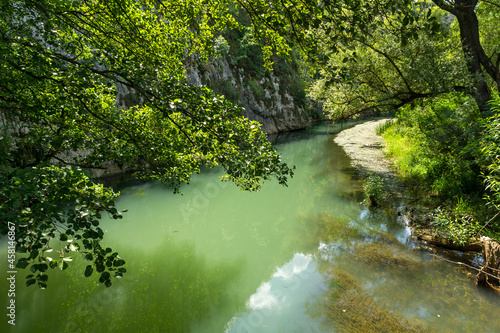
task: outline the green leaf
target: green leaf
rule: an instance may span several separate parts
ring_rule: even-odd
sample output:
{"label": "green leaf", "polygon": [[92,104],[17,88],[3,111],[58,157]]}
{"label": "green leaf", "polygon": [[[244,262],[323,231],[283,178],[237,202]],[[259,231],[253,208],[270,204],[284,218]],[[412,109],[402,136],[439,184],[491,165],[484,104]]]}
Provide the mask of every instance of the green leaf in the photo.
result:
{"label": "green leaf", "polygon": [[91,265],[87,265],[85,271],[84,275],[86,276],[84,277],[88,277],[92,275],[93,271],[93,267]]}
{"label": "green leaf", "polygon": [[121,266],[125,264],[125,261],[121,259],[117,260],[115,260],[113,264],[116,268],[117,267]]}
{"label": "green leaf", "polygon": [[99,279],[99,282],[104,283],[105,281],[110,279],[110,275],[109,272],[106,271],[102,273]]}
{"label": "green leaf", "polygon": [[67,262],[63,260],[59,260],[58,264],[57,265],[60,270],[65,270],[68,266]]}
{"label": "green leaf", "polygon": [[37,281],[34,279],[30,279],[26,281],[26,286],[29,286],[35,283]]}
{"label": "green leaf", "polygon": [[57,267],[58,265],[58,261],[60,260],[52,260],[51,262],[50,260],[49,267],[53,269]]}
{"label": "green leaf", "polygon": [[16,264],[16,267],[22,269],[26,268],[29,264],[29,261],[28,263],[27,258],[20,258]]}

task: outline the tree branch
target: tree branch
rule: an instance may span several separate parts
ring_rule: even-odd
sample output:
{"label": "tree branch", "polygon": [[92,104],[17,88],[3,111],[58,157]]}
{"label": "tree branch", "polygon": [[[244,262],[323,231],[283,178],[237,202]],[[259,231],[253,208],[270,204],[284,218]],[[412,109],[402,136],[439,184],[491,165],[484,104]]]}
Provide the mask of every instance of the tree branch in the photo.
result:
{"label": "tree branch", "polygon": [[395,69],[398,73],[400,77],[403,81],[406,87],[410,93],[414,93],[408,81],[403,74],[401,70],[396,64],[390,55],[376,48],[368,43],[358,39],[353,39],[356,41],[366,46],[371,49],[375,52],[381,55],[387,59]]}
{"label": "tree branch", "polygon": [[59,157],[55,155],[51,156],[50,157],[55,159],[66,165],[67,165],[75,166],[87,169],[99,169],[104,170],[107,168],[103,167],[98,167],[90,165],[77,163],[70,162],[66,161]]}

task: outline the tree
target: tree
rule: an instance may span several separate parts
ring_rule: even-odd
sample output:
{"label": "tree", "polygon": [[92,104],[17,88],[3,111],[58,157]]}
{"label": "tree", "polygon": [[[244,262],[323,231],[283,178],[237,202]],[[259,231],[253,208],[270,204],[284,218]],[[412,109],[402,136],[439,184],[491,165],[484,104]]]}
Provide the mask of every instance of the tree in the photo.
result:
{"label": "tree", "polygon": [[[320,76],[310,88],[310,96],[314,99],[323,101],[325,108],[338,119],[345,119],[364,112],[373,110],[384,111],[391,111],[425,98],[431,98],[451,92],[468,90],[470,78],[459,54],[450,39],[451,33],[447,19],[421,5],[413,9],[414,16],[420,19],[405,20],[407,12],[379,13],[373,20],[374,25],[368,37],[345,35],[339,43],[336,37],[330,38],[328,31],[334,31],[335,37],[340,27],[326,25],[313,33],[319,38],[318,49],[327,59],[321,64]],[[330,51],[333,44],[336,52]],[[433,28],[428,31],[425,27]]]}
{"label": "tree", "polygon": [[475,99],[480,109],[484,109],[491,97],[491,88],[486,80],[484,74],[488,75],[493,81],[496,86],[497,92],[500,88],[500,55],[497,49],[493,49],[489,57],[484,49],[481,40],[479,23],[476,11],[479,4],[483,7],[491,7],[487,9],[497,12],[500,8],[500,3],[495,1],[463,0],[432,0],[438,7],[454,15],[458,21],[460,32],[460,37],[462,48],[469,71],[476,79],[476,86]]}
{"label": "tree", "polygon": [[[209,54],[214,40],[223,29],[236,23],[220,4],[194,0],[180,2],[143,0],[91,1],[25,0],[16,2],[0,0],[0,210],[1,232],[14,236],[16,251],[24,255],[17,262],[17,268],[31,267],[26,285],[37,283],[42,289],[47,286],[49,268],[66,269],[74,254],[81,254],[89,263],[84,272],[86,277],[99,272],[99,281],[107,286],[112,284],[111,277],[120,277],[125,273],[124,262],[113,249],[101,247],[104,234],[98,223],[104,214],[118,220],[122,215],[113,205],[118,193],[93,182],[83,169],[102,168],[104,163],[109,161],[128,166],[138,178],[158,180],[178,192],[181,183],[188,183],[192,174],[199,173],[201,166],[222,166],[226,173],[221,179],[234,182],[244,190],[258,190],[264,180],[274,177],[284,186],[293,172],[280,158],[256,123],[243,118],[240,108],[204,87],[187,85],[182,64],[185,55],[197,52],[203,57]],[[128,108],[120,108],[116,99],[118,93],[130,95]]]}
{"label": "tree", "polygon": [[[487,114],[487,102],[491,97],[491,92],[500,88],[500,60],[497,47],[483,48],[492,44],[487,39],[498,39],[494,34],[496,27],[495,22],[500,4],[497,0],[482,1],[476,0],[462,0],[404,1],[381,0],[368,2],[359,0],[323,1],[300,0],[296,1],[285,0],[268,5],[265,0],[238,0],[237,2],[249,12],[253,19],[254,28],[257,36],[279,51],[284,52],[288,50],[284,45],[299,44],[307,58],[316,62],[327,72],[334,68],[334,72],[326,75],[335,76],[338,71],[338,67],[345,68],[354,63],[360,52],[346,52],[355,48],[369,48],[387,61],[393,61],[392,69],[401,80],[405,69],[395,62],[390,53],[383,54],[375,45],[391,35],[406,44],[418,43],[421,36],[438,31],[440,23],[434,13],[437,6],[453,20],[455,16],[459,27],[459,36],[456,42],[448,39],[456,50],[462,49],[462,58],[466,66],[468,79],[473,86],[472,94],[480,108]],[[438,42],[436,50],[432,50],[432,44],[428,44],[429,57],[439,56],[443,46]],[[491,24],[479,26],[478,14],[485,18],[489,16]],[[330,64],[340,53],[342,54],[341,63],[335,67]],[[403,82],[408,94],[413,95],[409,82]],[[436,71],[434,80],[439,80],[439,67],[431,67]],[[280,35],[276,43],[270,42],[271,36]],[[391,101],[390,106],[397,107],[404,104]],[[455,88],[465,89],[459,81]],[[399,102],[408,100],[407,96],[402,96]],[[429,96],[426,92],[423,97]]]}

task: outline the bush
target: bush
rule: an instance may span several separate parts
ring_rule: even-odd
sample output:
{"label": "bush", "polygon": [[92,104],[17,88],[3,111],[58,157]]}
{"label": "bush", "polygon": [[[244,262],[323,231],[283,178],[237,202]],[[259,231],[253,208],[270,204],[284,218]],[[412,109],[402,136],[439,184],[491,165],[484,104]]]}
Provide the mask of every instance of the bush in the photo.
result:
{"label": "bush", "polygon": [[378,204],[377,202],[382,198],[384,191],[385,186],[383,179],[379,176],[372,174],[368,178],[364,186],[365,195],[369,201],[372,206],[377,206]]}
{"label": "bush", "polygon": [[426,189],[444,198],[449,198],[477,193],[482,190],[478,160],[480,154],[479,147],[482,126],[480,112],[470,98],[460,95],[453,95],[449,94],[436,99],[426,104],[412,108],[405,108],[397,115],[398,121],[392,126],[384,131],[389,153],[394,156],[396,165],[405,177],[422,182],[426,185]]}
{"label": "bush", "polygon": [[229,51],[230,47],[226,39],[221,35],[217,37],[214,42],[214,53],[217,55],[222,55],[222,56],[226,55]]}
{"label": "bush", "polygon": [[214,85],[213,90],[219,94],[225,96],[225,98],[235,103],[239,103],[240,98],[240,94],[241,94],[237,87],[233,86],[233,84],[230,79],[223,79],[219,81],[218,81],[216,85]]}
{"label": "bush", "polygon": [[265,72],[263,56],[261,48],[255,41],[253,41],[251,33],[247,31],[239,42],[239,46],[237,50],[236,60],[238,67],[244,69],[246,74],[255,79],[260,80],[265,76]]}
{"label": "bush", "polygon": [[437,208],[432,215],[432,219],[431,224],[438,230],[444,233],[447,238],[460,245],[464,245],[468,241],[477,236],[481,226],[478,222],[475,212],[476,208],[460,197],[454,207],[448,210],[440,207]]}

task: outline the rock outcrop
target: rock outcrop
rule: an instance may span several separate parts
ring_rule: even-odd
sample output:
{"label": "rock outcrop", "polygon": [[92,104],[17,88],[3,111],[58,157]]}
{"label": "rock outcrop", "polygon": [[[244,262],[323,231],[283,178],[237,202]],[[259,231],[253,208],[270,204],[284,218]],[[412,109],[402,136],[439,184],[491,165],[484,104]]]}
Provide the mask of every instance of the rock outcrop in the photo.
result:
{"label": "rock outcrop", "polygon": [[287,74],[281,76],[273,71],[268,71],[261,79],[256,79],[242,69],[230,64],[226,56],[204,63],[193,60],[186,62],[186,73],[189,83],[193,85],[205,85],[220,94],[240,105],[244,108],[244,114],[247,118],[260,122],[264,131],[268,134],[306,128],[313,122],[313,115],[319,115],[320,111],[310,105],[310,102],[306,100],[304,91],[297,87],[296,82],[291,81],[298,79]]}

